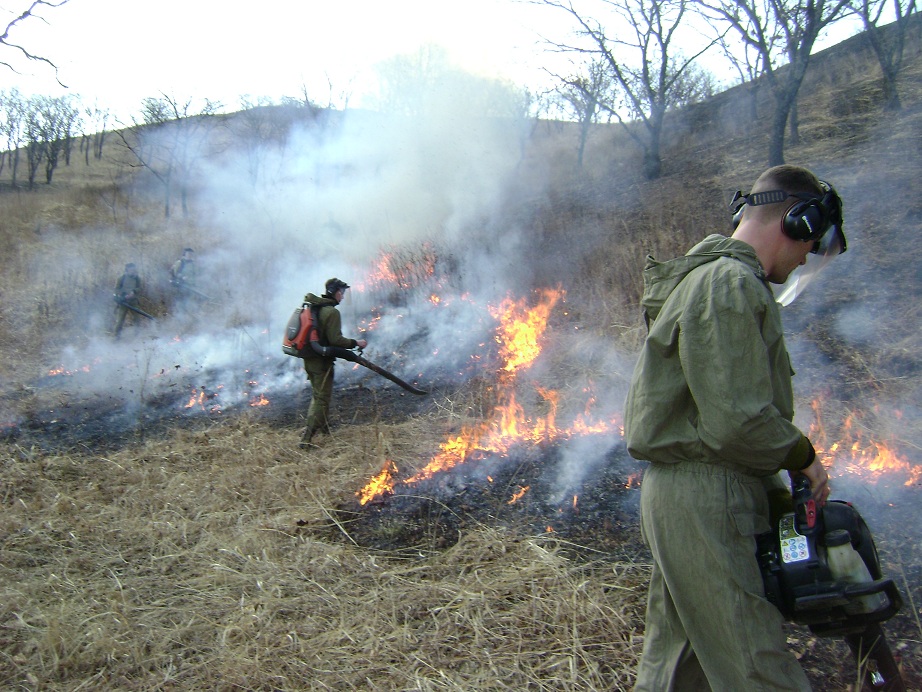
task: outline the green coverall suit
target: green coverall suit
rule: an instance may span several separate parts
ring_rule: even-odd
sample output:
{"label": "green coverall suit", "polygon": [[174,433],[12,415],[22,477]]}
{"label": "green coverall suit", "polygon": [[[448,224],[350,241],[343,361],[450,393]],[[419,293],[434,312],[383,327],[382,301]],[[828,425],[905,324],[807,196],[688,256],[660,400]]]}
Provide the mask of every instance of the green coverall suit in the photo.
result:
{"label": "green coverall suit", "polygon": [[645,268],[643,306],[650,328],[633,375],[625,410],[625,435],[630,455],[651,462],[644,474],[641,495],[641,531],[654,559],[648,598],[644,649],[634,689],[657,692],[685,689],[753,692],[757,690],[810,690],[809,682],[793,654],[787,650],[781,613],[766,600],[756,556],[755,536],[770,530],[769,502],[791,498],[779,471],[802,469],[809,456],[810,443],[793,422],[792,366],[784,342],[779,309],[753,247],[743,242],[712,234],[682,257],[661,264],[650,257]]}
{"label": "green coverall suit", "polygon": [[[139,295],[141,288],[141,278],[135,273],[129,273],[127,270],[118,280],[116,285],[115,294],[118,300],[134,307],[140,307]],[[117,304],[114,331],[116,337],[120,336],[121,332],[130,309],[122,304]],[[133,322],[137,323],[137,316],[133,314]]]}
{"label": "green coverall suit", "polygon": [[[334,380],[334,369],[335,357],[324,357],[312,352],[303,358],[304,368],[312,388],[312,397],[307,417],[307,427],[301,439],[308,443],[315,432],[329,432],[329,408],[331,403]],[[319,308],[318,314],[319,322],[318,328],[321,345],[352,349],[357,346],[357,340],[342,336],[341,316],[336,307],[337,303],[334,298],[326,296],[320,297],[309,292],[303,300]]]}

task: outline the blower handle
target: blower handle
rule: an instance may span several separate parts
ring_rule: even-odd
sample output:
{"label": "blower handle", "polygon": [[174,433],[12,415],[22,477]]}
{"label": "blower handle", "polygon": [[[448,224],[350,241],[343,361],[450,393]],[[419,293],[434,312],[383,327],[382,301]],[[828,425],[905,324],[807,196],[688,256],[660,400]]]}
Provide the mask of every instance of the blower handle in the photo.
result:
{"label": "blower handle", "polygon": [[818,523],[817,504],[813,497],[809,478],[801,474],[792,476],[791,487],[794,507],[795,523],[795,529],[802,535],[810,535],[818,530]]}

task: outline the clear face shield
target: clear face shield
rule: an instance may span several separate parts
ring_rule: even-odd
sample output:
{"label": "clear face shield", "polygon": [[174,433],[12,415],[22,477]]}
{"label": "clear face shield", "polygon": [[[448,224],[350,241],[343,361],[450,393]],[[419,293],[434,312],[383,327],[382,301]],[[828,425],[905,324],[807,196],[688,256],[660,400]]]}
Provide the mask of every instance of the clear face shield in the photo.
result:
{"label": "clear face shield", "polygon": [[788,306],[799,296],[818,274],[836,256],[843,253],[847,248],[846,240],[840,225],[832,225],[819,240],[814,241],[814,245],[807,257],[806,263],[797,267],[788,277],[786,281],[775,289],[776,302],[783,306]]}

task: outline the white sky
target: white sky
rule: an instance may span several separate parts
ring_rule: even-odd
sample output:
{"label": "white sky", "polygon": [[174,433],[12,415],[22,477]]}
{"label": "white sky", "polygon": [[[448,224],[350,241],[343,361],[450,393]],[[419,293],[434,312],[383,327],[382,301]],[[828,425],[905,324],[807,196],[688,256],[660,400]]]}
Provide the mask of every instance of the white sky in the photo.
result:
{"label": "white sky", "polygon": [[[265,0],[253,3],[230,0],[72,0],[60,8],[41,8],[45,22],[34,17],[18,25],[9,38],[57,64],[59,79],[84,100],[120,111],[138,112],[142,98],[167,93],[182,98],[209,98],[236,107],[242,94],[274,98],[300,95],[304,84],[315,101],[325,105],[330,99],[329,79],[335,96],[341,93],[351,94],[350,105],[360,105],[361,96],[374,88],[376,64],[394,55],[412,53],[425,44],[442,44],[455,65],[481,75],[505,77],[520,85],[536,87],[548,79],[541,67],[561,58],[545,52],[540,34],[556,32],[561,39],[569,35],[564,12],[515,0]],[[19,88],[23,93],[64,94],[46,65],[18,62],[20,77],[0,66],[0,89]],[[28,0],[0,0],[4,23],[30,5]],[[1,57],[9,61],[15,57],[7,49]]]}
{"label": "white sky", "polygon": [[[265,0],[256,3],[239,0],[71,0],[65,6],[40,8],[39,15],[19,24],[8,39],[56,63],[59,79],[70,88],[62,90],[48,65],[18,60],[15,52],[3,48],[0,59],[16,63],[21,75],[0,66],[0,90],[16,87],[25,94],[78,94],[84,104],[108,108],[123,122],[140,112],[141,99],[165,93],[180,100],[194,99],[193,107],[206,98],[221,102],[229,111],[239,107],[242,95],[278,100],[284,96],[301,96],[304,85],[314,103],[342,107],[344,94],[350,106],[358,106],[376,87],[376,65],[395,55],[415,53],[422,45],[443,45],[453,65],[483,76],[505,78],[536,91],[554,84],[544,68],[560,73],[571,73],[569,57],[548,51],[545,39],[568,43],[575,25],[566,12],[524,0]],[[30,0],[0,0],[0,20],[3,26],[30,5]],[[585,0],[577,6],[586,16],[604,19],[607,13],[591,9],[593,0]],[[712,70],[719,79],[728,75],[725,63]]]}

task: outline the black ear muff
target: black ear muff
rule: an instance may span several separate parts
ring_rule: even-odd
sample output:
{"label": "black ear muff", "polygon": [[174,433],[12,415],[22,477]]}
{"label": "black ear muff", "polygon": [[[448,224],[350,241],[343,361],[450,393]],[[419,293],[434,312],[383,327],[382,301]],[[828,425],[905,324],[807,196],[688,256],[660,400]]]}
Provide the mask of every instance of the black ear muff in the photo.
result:
{"label": "black ear muff", "polygon": [[841,199],[831,185],[821,180],[822,194],[808,193],[789,193],[783,190],[775,190],[751,193],[745,196],[738,190],[729,204],[734,231],[740,223],[746,206],[758,206],[783,202],[792,197],[797,200],[788,209],[782,218],[781,227],[784,234],[797,241],[819,241],[829,229],[833,228],[839,237],[843,248],[845,244],[845,238],[842,232],[843,217]]}
{"label": "black ear muff", "polygon": [[732,215],[732,228],[735,230],[741,222],[744,210],[746,205],[742,204]]}
{"label": "black ear muff", "polygon": [[742,195],[741,191],[737,191],[730,203],[730,211],[732,215],[732,227],[734,231],[741,221],[747,202],[747,196]]}
{"label": "black ear muff", "polygon": [[828,228],[830,223],[830,214],[820,199],[808,199],[796,202],[785,214],[782,220],[782,231],[789,237],[795,240],[802,241],[818,240]]}

